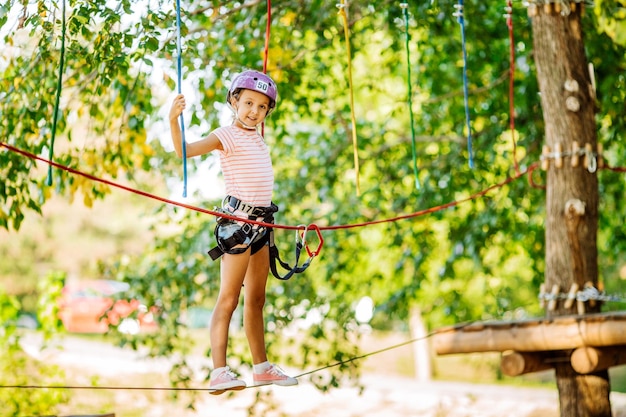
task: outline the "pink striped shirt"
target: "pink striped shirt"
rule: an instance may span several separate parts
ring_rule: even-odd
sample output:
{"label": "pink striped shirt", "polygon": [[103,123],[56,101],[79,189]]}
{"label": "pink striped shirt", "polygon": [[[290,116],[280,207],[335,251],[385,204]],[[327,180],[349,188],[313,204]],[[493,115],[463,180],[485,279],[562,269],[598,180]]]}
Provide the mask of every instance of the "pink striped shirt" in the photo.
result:
{"label": "pink striped shirt", "polygon": [[223,145],[223,151],[219,151],[222,171],[227,195],[231,195],[248,204],[255,206],[267,207],[271,204],[274,181],[274,175],[269,150],[263,139],[256,130],[247,130],[232,125],[218,128],[213,131]]}

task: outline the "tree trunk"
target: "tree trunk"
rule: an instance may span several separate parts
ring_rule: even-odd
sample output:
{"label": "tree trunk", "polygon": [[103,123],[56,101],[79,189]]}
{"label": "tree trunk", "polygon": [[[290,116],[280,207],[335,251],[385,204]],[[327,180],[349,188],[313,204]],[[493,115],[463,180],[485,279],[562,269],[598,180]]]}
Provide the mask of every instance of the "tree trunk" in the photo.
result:
{"label": "tree trunk", "polygon": [[[557,284],[560,293],[567,293],[574,282],[582,288],[587,281],[597,286],[598,273],[596,240],[598,217],[598,186],[596,173],[585,167],[585,159],[582,155],[577,166],[571,166],[575,156],[566,154],[575,150],[575,141],[583,150],[587,144],[594,153],[597,148],[597,139],[595,119],[595,98],[584,48],[581,20],[582,3],[569,3],[578,6],[569,13],[558,13],[554,8],[555,4],[539,4],[528,10],[532,20],[535,60],[545,126],[546,144],[552,153],[562,150],[566,156],[551,155],[547,172],[545,281],[548,292]],[[574,417],[611,416],[611,408],[609,399],[610,387],[608,372],[585,375],[576,374],[569,361],[557,364],[555,370],[560,399],[561,416]],[[576,303],[568,308],[560,302],[553,311],[547,311],[548,315],[576,314]],[[587,311],[599,311],[600,306],[597,302],[594,306],[586,305]],[[593,168],[594,158],[589,154],[587,167]]]}

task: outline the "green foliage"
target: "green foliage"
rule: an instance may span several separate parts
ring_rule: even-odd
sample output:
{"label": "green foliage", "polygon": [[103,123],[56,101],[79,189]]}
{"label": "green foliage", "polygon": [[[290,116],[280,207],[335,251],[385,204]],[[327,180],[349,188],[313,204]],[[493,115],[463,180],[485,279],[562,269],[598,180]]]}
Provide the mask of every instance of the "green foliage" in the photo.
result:
{"label": "green foliage", "polygon": [[[149,74],[134,64],[155,54],[153,38],[158,31],[147,34],[141,26],[131,27],[120,21],[122,6],[129,8],[130,2],[121,2],[115,10],[99,2],[70,2],[67,24],[65,67],[60,113],[56,130],[58,141],[54,161],[95,175],[116,178],[124,171],[131,177],[138,170],[148,170],[155,151],[146,141],[147,117],[153,110],[150,90],[147,81]],[[52,112],[56,94],[56,70],[59,64],[61,24],[60,3],[37,2],[36,8],[11,2],[3,9],[20,15],[19,23],[9,22],[5,26],[3,62],[0,66],[0,115],[0,131],[5,142],[34,154],[47,156],[52,132]],[[4,150],[0,154],[0,171],[4,180],[0,189],[0,227],[19,229],[27,210],[39,211],[53,191],[45,185],[45,170],[39,170],[33,160]],[[62,171],[53,170],[54,191],[71,197],[80,192],[86,206],[91,206],[93,200],[105,196],[109,190],[105,185],[92,183],[81,177],[69,175]]]}
{"label": "green foliage", "polygon": [[601,0],[594,3],[594,11],[598,19],[598,27],[599,31],[606,33],[614,42],[623,46],[626,46],[626,2],[623,0]]}
{"label": "green foliage", "polygon": [[[17,386],[38,384],[51,385],[58,381],[62,373],[57,367],[42,363],[28,356],[22,349],[20,344],[21,334],[16,326],[20,308],[19,302],[15,298],[8,295],[0,287],[0,385],[7,386]],[[3,416],[45,415],[54,414],[57,406],[66,402],[68,398],[67,392],[63,390],[47,390],[11,388],[0,389],[0,402]]]}
{"label": "green foliage", "polygon": [[62,324],[59,318],[59,306],[58,301],[62,295],[62,291],[66,278],[65,273],[59,272],[52,272],[38,282],[37,292],[39,295],[37,309],[37,317],[40,328],[45,341],[47,341],[51,339],[60,332],[62,328]]}

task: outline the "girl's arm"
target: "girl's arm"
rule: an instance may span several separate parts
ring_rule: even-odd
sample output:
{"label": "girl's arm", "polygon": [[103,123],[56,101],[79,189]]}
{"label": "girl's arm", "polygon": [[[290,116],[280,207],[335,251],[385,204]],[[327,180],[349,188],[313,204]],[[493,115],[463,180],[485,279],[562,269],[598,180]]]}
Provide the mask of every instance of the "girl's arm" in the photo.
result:
{"label": "girl's arm", "polygon": [[[171,135],[176,154],[180,157],[182,157],[182,133],[178,121],[180,115],[186,106],[184,95],[180,94],[175,97],[169,115]],[[186,157],[191,157],[208,153],[216,149],[221,150],[223,149],[222,145],[217,136],[212,133],[204,139],[191,143],[186,142]]]}

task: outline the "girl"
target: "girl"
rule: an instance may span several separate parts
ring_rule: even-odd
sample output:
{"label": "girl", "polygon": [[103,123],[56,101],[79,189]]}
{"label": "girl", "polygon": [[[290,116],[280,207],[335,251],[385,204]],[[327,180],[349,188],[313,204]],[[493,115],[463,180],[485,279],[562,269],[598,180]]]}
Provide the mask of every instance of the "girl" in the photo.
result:
{"label": "girl", "polygon": [[[256,385],[274,384],[286,386],[298,384],[297,380],[284,374],[278,367],[268,361],[265,344],[263,311],[267,278],[269,273],[269,260],[268,233],[265,228],[249,227],[251,223],[239,222],[228,222],[238,230],[229,237],[218,238],[221,260],[220,289],[211,320],[210,337],[214,369],[211,373],[210,384],[211,394],[221,394],[226,390],[240,390],[246,388],[246,383],[238,378],[227,365],[226,358],[229,325],[234,311],[237,307],[242,286],[244,290],[244,327],[253,360],[253,380]],[[271,202],[274,178],[271,160],[268,149],[257,129],[276,105],[277,91],[276,85],[270,77],[260,72],[248,70],[238,75],[233,81],[226,97],[227,103],[234,112],[234,120],[232,125],[216,129],[203,139],[186,145],[187,158],[218,150],[227,194],[224,200],[222,209],[235,216],[262,221],[266,218],[270,219],[275,209]],[[174,99],[169,116],[172,139],[177,155],[182,156],[182,135],[178,120],[186,105],[184,95],[180,94]]]}

